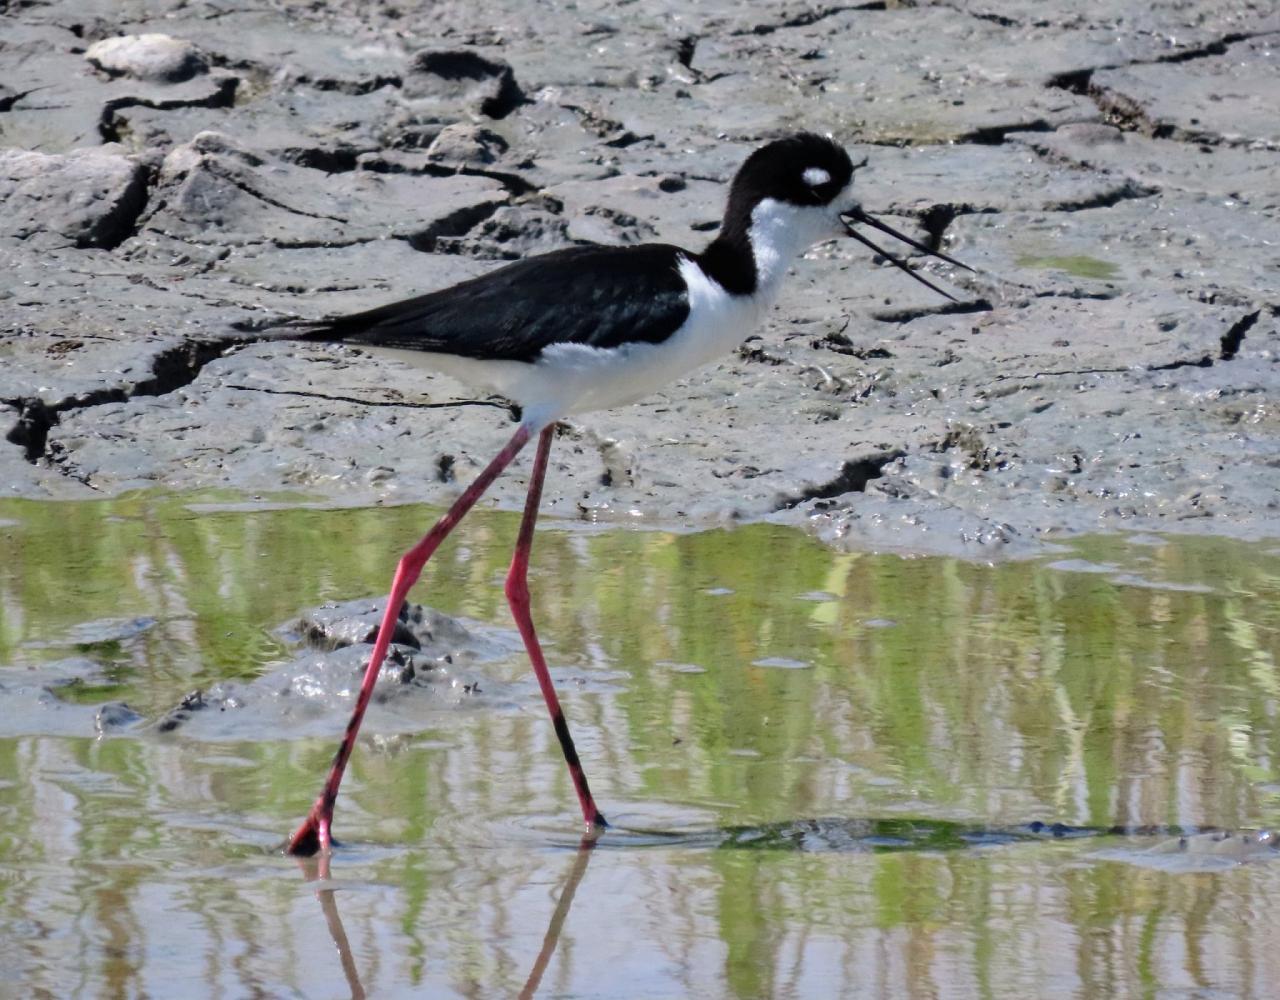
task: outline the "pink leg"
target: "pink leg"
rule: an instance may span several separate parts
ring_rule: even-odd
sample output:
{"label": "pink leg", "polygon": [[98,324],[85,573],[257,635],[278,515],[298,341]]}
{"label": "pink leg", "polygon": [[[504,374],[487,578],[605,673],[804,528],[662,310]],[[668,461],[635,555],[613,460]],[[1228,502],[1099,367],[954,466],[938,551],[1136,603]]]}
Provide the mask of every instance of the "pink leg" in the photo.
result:
{"label": "pink leg", "polygon": [[522,424],[508,443],[448,511],[418,543],[401,557],[394,578],[391,591],[353,712],[321,793],[306,818],[289,840],[286,849],[290,854],[307,856],[330,849],[332,816],[340,784],[383,661],[386,655],[399,613],[408,592],[418,578],[424,565],[439,545],[529,440],[530,430]]}
{"label": "pink leg", "polygon": [[531,477],[525,509],[514,555],[506,580],[505,592],[534,670],[577,793],[589,836],[608,825],[604,817],[595,805],[553,684],[531,619],[527,574],[535,525],[554,428],[552,424],[541,432]]}

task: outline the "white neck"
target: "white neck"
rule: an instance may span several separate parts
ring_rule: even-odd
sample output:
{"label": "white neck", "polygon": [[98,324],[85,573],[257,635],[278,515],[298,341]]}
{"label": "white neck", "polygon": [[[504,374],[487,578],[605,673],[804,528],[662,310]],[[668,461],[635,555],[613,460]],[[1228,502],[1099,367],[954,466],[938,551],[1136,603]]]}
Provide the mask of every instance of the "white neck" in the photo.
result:
{"label": "white neck", "polygon": [[757,285],[756,296],[770,300],[776,296],[782,279],[793,260],[814,244],[830,237],[830,220],[828,211],[824,208],[792,205],[766,197],[756,205],[752,212],[748,235],[755,263]]}

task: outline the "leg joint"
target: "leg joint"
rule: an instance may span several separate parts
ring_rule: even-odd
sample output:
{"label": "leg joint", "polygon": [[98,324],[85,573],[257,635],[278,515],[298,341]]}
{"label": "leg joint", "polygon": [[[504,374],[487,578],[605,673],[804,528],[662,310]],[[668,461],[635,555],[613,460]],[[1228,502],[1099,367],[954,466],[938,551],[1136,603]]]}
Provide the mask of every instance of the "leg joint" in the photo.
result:
{"label": "leg joint", "polygon": [[509,602],[514,604],[527,605],[530,597],[526,573],[523,568],[513,564],[509,570],[505,580],[504,591]]}

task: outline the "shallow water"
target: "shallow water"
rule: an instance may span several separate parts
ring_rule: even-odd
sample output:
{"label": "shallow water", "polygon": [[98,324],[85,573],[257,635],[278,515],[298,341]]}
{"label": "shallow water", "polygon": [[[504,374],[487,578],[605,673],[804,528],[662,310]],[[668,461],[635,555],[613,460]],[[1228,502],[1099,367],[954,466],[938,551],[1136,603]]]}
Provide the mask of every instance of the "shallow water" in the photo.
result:
{"label": "shallow water", "polygon": [[[217,741],[140,727],[98,739],[91,724],[97,704],[119,700],[154,721],[196,687],[259,675],[290,652],[275,629],[319,602],[382,593],[396,554],[427,525],[428,509],[317,510],[141,495],[97,504],[0,502],[0,970],[27,995],[188,996],[543,996],[612,997],[1270,996],[1280,975],[1273,920],[1280,876],[1273,849],[1175,834],[1204,827],[1258,830],[1279,827],[1280,547],[1191,538],[1080,539],[1050,557],[992,567],[952,560],[834,553],[795,531],[766,526],[683,535],[544,522],[532,572],[535,612],[594,791],[616,828],[591,852],[576,851],[576,802],[526,664],[518,653],[475,668],[479,696],[423,698],[419,729],[383,728],[373,711],[339,803],[335,834],[345,842],[327,873],[274,852],[315,795],[335,742],[229,725]],[[413,597],[512,637],[501,585],[518,518],[477,511],[440,554]]]}

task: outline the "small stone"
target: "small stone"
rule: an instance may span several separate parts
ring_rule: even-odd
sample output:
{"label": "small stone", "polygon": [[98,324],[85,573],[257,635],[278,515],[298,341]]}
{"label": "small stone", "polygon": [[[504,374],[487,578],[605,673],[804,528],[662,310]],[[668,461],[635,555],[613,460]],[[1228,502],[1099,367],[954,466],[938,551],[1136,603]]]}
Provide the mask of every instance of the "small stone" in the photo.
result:
{"label": "small stone", "polygon": [[428,147],[427,156],[429,160],[460,166],[482,166],[494,163],[508,148],[508,143],[498,134],[481,126],[464,123],[455,123],[444,128]]}
{"label": "small stone", "polygon": [[96,714],[94,722],[96,732],[101,735],[114,730],[124,729],[141,721],[142,716],[123,702],[112,702],[101,705]]}
{"label": "small stone", "polygon": [[477,111],[489,118],[500,119],[507,115],[525,99],[509,64],[489,59],[469,49],[439,49],[421,51],[414,55],[403,89],[408,98],[416,100],[427,99]]}
{"label": "small stone", "polygon": [[126,35],[104,39],[91,45],[85,53],[85,58],[98,68],[114,76],[128,76],[136,79],[162,83],[182,82],[207,71],[209,65],[203,54],[189,41],[157,33],[139,35]]}
{"label": "small stone", "polygon": [[1090,122],[1068,123],[1059,127],[1056,131],[1058,135],[1068,138],[1085,146],[1124,143],[1124,133],[1118,128],[1106,124]]}

